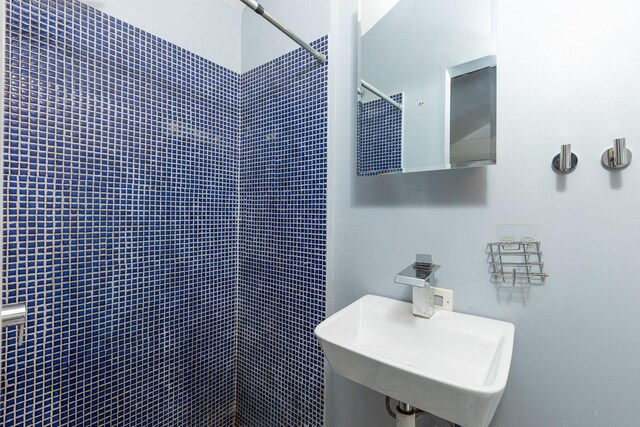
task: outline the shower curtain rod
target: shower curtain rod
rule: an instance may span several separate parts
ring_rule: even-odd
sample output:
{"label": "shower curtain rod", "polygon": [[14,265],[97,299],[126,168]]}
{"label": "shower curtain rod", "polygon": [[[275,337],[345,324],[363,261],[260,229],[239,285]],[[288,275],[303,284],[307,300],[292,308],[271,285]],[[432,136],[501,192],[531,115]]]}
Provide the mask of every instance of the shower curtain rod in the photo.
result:
{"label": "shower curtain rod", "polygon": [[[361,80],[361,86],[371,92],[397,109],[402,111],[403,105],[393,100],[392,98],[385,94],[377,88],[364,80]],[[358,94],[362,95],[363,93],[362,89],[358,88]]]}
{"label": "shower curtain rod", "polygon": [[243,3],[272,24],[290,38],[310,53],[322,64],[324,64],[326,60],[325,56],[313,48],[307,43],[293,33],[285,26],[271,15],[255,0],[239,0]]}

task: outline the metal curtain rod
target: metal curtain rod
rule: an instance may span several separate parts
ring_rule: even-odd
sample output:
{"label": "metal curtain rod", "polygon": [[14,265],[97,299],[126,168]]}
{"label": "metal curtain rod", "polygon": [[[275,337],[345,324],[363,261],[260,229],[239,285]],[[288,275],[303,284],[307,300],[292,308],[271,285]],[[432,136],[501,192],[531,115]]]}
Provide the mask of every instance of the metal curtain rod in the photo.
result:
{"label": "metal curtain rod", "polygon": [[393,106],[401,111],[403,108],[402,104],[398,103],[378,89],[369,83],[364,80],[361,80],[361,86],[366,89]]}
{"label": "metal curtain rod", "polygon": [[271,15],[255,0],[239,0],[260,15],[272,24],[282,32],[306,50],[310,53],[323,65],[326,61],[325,56],[313,48],[307,43],[293,33],[285,26]]}

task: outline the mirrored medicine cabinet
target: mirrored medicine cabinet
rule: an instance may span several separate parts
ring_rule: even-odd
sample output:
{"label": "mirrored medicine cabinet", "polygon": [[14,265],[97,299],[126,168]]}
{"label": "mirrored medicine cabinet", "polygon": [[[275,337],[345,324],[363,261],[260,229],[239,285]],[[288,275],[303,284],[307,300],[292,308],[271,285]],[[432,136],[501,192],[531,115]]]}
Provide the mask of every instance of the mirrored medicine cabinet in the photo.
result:
{"label": "mirrored medicine cabinet", "polygon": [[375,175],[472,167],[496,164],[496,61],[495,0],[360,0],[359,14],[358,93],[357,175]]}

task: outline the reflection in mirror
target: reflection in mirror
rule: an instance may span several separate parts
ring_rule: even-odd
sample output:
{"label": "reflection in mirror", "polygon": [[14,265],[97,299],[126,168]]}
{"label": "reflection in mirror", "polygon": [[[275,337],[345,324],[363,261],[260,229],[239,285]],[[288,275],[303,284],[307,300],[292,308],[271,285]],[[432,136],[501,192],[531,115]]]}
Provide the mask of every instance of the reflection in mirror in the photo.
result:
{"label": "reflection in mirror", "polygon": [[495,57],[491,56],[450,68],[447,73],[447,78],[450,83],[445,107],[450,113],[449,127],[450,161],[452,168],[469,167],[496,164],[496,72]]}
{"label": "reflection in mirror", "polygon": [[[359,16],[360,31],[359,68],[360,86],[358,108],[357,175],[370,175],[456,168],[494,164],[496,159],[496,107],[495,0],[361,0]],[[394,107],[393,101],[402,105]]]}
{"label": "reflection in mirror", "polygon": [[[366,102],[358,101],[357,172],[358,176],[375,175],[402,172],[402,164],[401,160],[402,150],[402,129],[403,117],[401,109],[383,99],[378,99]],[[395,103],[402,104],[403,94],[397,94],[390,97]]]}

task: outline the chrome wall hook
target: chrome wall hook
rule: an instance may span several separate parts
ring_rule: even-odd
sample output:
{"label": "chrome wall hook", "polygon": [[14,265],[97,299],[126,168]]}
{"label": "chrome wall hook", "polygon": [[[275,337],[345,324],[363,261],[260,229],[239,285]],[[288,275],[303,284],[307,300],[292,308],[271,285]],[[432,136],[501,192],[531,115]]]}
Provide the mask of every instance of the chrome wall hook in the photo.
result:
{"label": "chrome wall hook", "polygon": [[571,144],[565,144],[561,146],[561,150],[559,154],[554,157],[552,161],[552,168],[556,173],[561,174],[567,174],[573,172],[577,166],[578,162],[577,156],[571,152]]}
{"label": "chrome wall hook", "polygon": [[626,138],[618,138],[614,140],[614,146],[603,153],[601,160],[601,162],[604,168],[611,171],[618,171],[624,169],[631,163],[632,157],[632,153],[626,146]]}

